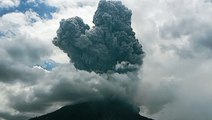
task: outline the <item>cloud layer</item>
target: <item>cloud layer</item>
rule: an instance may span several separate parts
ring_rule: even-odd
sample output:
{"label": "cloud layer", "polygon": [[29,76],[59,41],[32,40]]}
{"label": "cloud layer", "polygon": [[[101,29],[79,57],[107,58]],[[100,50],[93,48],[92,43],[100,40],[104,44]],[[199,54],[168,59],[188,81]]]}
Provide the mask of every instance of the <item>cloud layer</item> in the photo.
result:
{"label": "cloud layer", "polygon": [[[212,5],[210,1],[194,0],[190,0],[186,1],[182,0],[177,1],[171,0],[161,0],[157,1],[153,0],[123,0],[123,4],[132,9],[132,25],[137,37],[140,41],[146,54],[142,70],[138,71],[138,78],[132,78],[133,74],[122,75],[117,73],[110,76],[104,75],[100,76],[96,73],[76,70],[73,65],[68,64],[69,58],[61,51],[51,43],[52,37],[56,35],[56,31],[59,26],[59,21],[63,18],[67,19],[73,16],[79,16],[92,27],[92,16],[96,9],[98,0],[77,0],[73,1],[65,0],[61,1],[53,0],[46,0],[45,3],[57,7],[59,10],[52,14],[53,19],[45,19],[41,17],[35,11],[17,12],[4,14],[0,19],[0,52],[1,56],[0,63],[0,116],[5,119],[10,120],[34,116],[60,108],[62,105],[95,98],[101,98],[105,96],[112,96],[110,92],[128,97],[127,93],[133,91],[128,87],[129,80],[142,79],[139,83],[139,89],[133,92],[136,94],[135,102],[141,105],[141,113],[159,120],[173,120],[178,119],[197,120],[201,119],[208,120],[212,118],[211,114],[212,108],[210,101],[212,100],[211,87],[211,75],[210,71],[212,66],[211,59],[211,35]],[[38,66],[47,59],[51,59],[59,63],[57,67],[52,69],[52,71],[47,71]],[[107,81],[108,77],[114,81]]]}

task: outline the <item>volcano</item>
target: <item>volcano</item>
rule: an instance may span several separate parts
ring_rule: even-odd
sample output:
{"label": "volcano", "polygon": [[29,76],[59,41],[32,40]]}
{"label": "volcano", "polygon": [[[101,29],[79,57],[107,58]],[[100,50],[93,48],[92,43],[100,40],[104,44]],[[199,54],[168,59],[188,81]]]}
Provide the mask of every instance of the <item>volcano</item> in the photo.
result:
{"label": "volcano", "polygon": [[[60,22],[60,25],[57,31],[57,35],[52,41],[54,45],[58,47],[64,52],[65,52],[76,69],[85,71],[90,72],[94,72],[100,75],[105,74],[109,76],[114,73],[122,74],[126,74],[128,76],[129,72],[133,73],[138,71],[143,62],[144,52],[141,45],[136,37],[132,27],[131,26],[131,21],[132,11],[123,5],[121,1],[112,1],[100,0],[96,11],[93,17],[94,26],[91,29],[88,24],[84,23],[83,19],[77,16],[66,19],[62,19]],[[104,94],[103,90],[97,91],[104,96],[104,100],[99,100],[83,102],[71,105],[65,106],[58,110],[54,112],[38,117],[29,120],[152,120],[139,115],[139,108],[127,101],[134,101],[132,100],[127,100],[133,98],[133,93],[130,88],[132,87],[131,84],[137,82],[137,74],[134,76],[129,76],[129,78],[132,77],[132,81],[126,83],[122,81],[116,86],[124,88],[123,94],[116,94],[116,91],[109,93],[117,99],[113,100],[112,101],[110,96]],[[114,81],[109,77],[108,77],[107,81]],[[121,99],[126,96],[128,96],[127,99]],[[109,87],[105,93],[108,93]]]}
{"label": "volcano", "polygon": [[80,103],[72,105],[68,105],[61,108],[60,109],[42,116],[33,118],[29,120],[154,120],[141,116],[139,113],[139,108],[129,103],[121,101],[115,100],[100,100],[98,101],[92,101]]}

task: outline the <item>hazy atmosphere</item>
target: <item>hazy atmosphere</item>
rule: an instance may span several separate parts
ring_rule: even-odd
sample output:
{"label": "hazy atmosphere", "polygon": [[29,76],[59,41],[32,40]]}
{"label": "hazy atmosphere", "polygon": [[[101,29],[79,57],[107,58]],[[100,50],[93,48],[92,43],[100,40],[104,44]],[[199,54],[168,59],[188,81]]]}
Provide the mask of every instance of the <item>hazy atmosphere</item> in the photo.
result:
{"label": "hazy atmosphere", "polygon": [[[102,23],[98,15],[104,13],[98,5],[99,0],[0,0],[0,90],[0,120],[23,120],[53,111],[65,105],[96,99],[114,98],[129,100],[140,106],[140,114],[158,120],[212,120],[212,110],[212,76],[211,72],[212,64],[212,0],[120,0],[125,7],[121,6],[110,11],[113,16],[105,14],[105,21]],[[113,27],[118,24],[122,27],[124,32],[114,29],[120,27]],[[117,45],[116,42],[124,39],[126,44]],[[71,41],[79,41],[68,43],[65,38],[71,36]],[[74,25],[73,31],[66,31],[66,28]],[[116,19],[123,15],[127,19],[122,20]],[[115,19],[116,23],[110,23],[110,19]],[[108,40],[108,43],[103,43],[101,39]],[[119,15],[113,11],[119,12]],[[78,36],[73,39],[72,36]],[[103,32],[108,33],[103,35]]]}

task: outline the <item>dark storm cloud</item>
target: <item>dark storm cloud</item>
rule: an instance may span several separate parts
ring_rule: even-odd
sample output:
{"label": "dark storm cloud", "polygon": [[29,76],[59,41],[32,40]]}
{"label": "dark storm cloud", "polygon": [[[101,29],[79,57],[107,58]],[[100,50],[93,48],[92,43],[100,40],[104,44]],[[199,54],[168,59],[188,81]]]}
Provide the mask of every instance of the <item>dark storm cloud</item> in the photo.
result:
{"label": "dark storm cloud", "polygon": [[30,118],[23,115],[11,115],[10,113],[6,113],[0,112],[1,119],[2,118],[4,118],[6,120],[26,120]]}
{"label": "dark storm cloud", "polygon": [[54,38],[53,43],[61,49],[68,54],[75,67],[81,70],[92,71],[99,73],[103,73],[109,71],[115,71],[120,73],[124,73],[129,71],[133,71],[137,70],[142,63],[143,54],[142,47],[138,41],[135,37],[135,33],[133,31],[131,27],[131,18],[132,12],[127,8],[120,2],[114,1],[100,1],[97,10],[94,15],[93,22],[95,25],[91,30],[88,25],[84,23],[82,19],[78,17],[75,17],[67,19],[63,19],[60,23],[60,27],[57,31],[57,37]]}

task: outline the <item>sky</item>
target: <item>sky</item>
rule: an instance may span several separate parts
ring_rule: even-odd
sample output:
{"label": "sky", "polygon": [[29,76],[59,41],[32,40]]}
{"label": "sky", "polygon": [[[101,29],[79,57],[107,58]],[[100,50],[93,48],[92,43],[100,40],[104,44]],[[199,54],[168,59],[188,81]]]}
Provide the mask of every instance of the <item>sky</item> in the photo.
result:
{"label": "sky", "polygon": [[[66,54],[51,43],[56,34],[60,20],[76,16],[81,17],[88,25],[93,26],[92,20],[99,0],[0,0],[0,90],[0,120],[20,120],[36,116],[53,111],[64,105],[89,99],[102,98],[111,94],[126,96],[124,84],[131,84],[133,78],[133,74],[114,74],[110,76],[115,81],[107,81],[107,75],[100,75],[96,73],[77,70],[69,60]],[[137,38],[142,45],[145,53],[144,61],[142,66],[138,73],[139,83],[133,99],[140,105],[141,111],[141,115],[147,116],[159,120],[211,120],[212,102],[212,76],[211,72],[212,64],[212,13],[212,0],[122,0],[123,4],[132,10],[132,26]]]}

